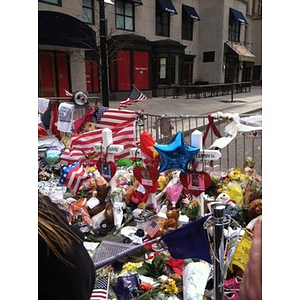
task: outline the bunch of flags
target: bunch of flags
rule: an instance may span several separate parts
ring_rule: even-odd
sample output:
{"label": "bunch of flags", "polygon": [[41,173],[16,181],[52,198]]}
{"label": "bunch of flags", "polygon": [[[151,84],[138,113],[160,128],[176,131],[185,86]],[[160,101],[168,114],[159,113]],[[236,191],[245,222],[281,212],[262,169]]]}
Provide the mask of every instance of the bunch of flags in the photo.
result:
{"label": "bunch of flags", "polygon": [[[104,128],[108,128],[112,130],[113,143],[123,145],[124,147],[124,151],[114,157],[116,161],[121,158],[130,156],[130,149],[136,147],[136,126],[137,112],[129,110],[104,107],[100,107],[95,110],[91,108],[79,119],[75,119],[75,132],[78,132],[81,127],[85,122],[90,121],[93,116],[96,120],[95,130],[82,133],[73,134],[69,147],[66,147],[60,157],[61,161],[70,165],[62,165],[60,183],[69,188],[76,194],[81,184],[84,180],[89,178],[89,176],[85,170],[83,162],[87,159],[98,160],[103,153],[95,152],[94,145],[102,142],[102,132]],[[148,98],[135,87],[133,87],[127,99],[120,103],[120,107],[125,108],[133,103],[146,100]],[[73,95],[69,92],[65,91],[69,95]]]}
{"label": "bunch of flags", "polygon": [[128,106],[133,104],[139,102],[147,100],[147,96],[145,95],[139,90],[134,86],[133,87],[127,99],[123,101],[120,102],[119,108],[122,109],[128,107]]}

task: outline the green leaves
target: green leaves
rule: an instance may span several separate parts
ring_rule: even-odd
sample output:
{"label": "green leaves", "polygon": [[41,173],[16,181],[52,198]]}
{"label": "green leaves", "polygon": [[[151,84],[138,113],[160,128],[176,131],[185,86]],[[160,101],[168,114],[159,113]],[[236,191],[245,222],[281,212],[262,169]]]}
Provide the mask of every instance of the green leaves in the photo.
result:
{"label": "green leaves", "polygon": [[156,278],[162,275],[163,274],[164,262],[163,258],[160,256],[155,256],[152,262],[148,262],[144,261],[142,267],[138,268],[137,270],[138,274],[151,277]]}

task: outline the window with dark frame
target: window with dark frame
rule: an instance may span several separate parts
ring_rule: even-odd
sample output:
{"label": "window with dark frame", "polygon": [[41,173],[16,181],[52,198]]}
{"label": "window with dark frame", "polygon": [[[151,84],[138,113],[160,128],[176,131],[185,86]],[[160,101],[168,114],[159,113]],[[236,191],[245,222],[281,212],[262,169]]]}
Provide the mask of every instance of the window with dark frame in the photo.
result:
{"label": "window with dark frame", "polygon": [[262,16],[262,0],[259,0],[258,3],[258,16]]}
{"label": "window with dark frame", "polygon": [[57,5],[61,6],[61,0],[39,0],[39,2],[43,2],[44,3]]}
{"label": "window with dark frame", "polygon": [[128,2],[123,0],[116,0],[115,2],[116,22],[116,27],[117,29],[121,29],[129,31],[134,31],[134,4]]}
{"label": "window with dark frame", "polygon": [[170,13],[164,11],[159,2],[156,0],[156,35],[169,37],[170,33]]}
{"label": "window with dark frame", "polygon": [[193,41],[193,19],[188,15],[184,9],[182,9],[182,39],[187,40]]}
{"label": "window with dark frame", "polygon": [[207,52],[203,52],[203,63],[208,62],[214,62],[215,60],[215,51],[205,51]]}
{"label": "window with dark frame", "polygon": [[82,3],[82,21],[87,24],[94,24],[94,13],[93,0],[83,0]]}
{"label": "window with dark frame", "polygon": [[240,41],[240,22],[237,21],[232,14],[233,13],[230,13],[229,22],[229,28],[228,39],[229,41],[238,42]]}

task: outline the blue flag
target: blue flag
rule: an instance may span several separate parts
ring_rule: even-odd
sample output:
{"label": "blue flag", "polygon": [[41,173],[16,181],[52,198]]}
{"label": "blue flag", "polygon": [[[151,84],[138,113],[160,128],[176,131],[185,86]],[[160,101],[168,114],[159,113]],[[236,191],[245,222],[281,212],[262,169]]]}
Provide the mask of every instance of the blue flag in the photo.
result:
{"label": "blue flag", "polygon": [[205,230],[203,226],[204,223],[210,215],[207,215],[198,220],[189,223],[177,229],[162,236],[161,239],[168,245],[168,250],[173,258],[181,259],[192,258],[196,258],[204,260],[209,263],[212,263],[211,259],[209,241]]}

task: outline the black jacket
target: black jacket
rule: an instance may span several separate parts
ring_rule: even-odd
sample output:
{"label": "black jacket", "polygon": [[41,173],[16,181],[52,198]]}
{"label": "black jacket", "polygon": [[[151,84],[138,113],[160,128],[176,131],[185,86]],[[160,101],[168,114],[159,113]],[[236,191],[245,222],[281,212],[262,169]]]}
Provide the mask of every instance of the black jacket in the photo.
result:
{"label": "black jacket", "polygon": [[95,283],[95,271],[93,262],[83,244],[84,236],[77,227],[68,224],[66,217],[64,212],[58,208],[52,201],[50,205],[54,205],[57,210],[57,217],[59,222],[64,221],[71,230],[81,237],[82,242],[80,243],[73,241],[72,246],[72,253],[63,256],[75,266],[73,267],[62,262],[47,246],[43,239],[39,235],[38,242],[38,290],[39,300],[89,300]]}

